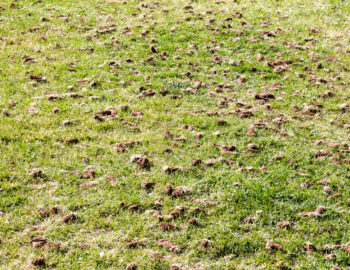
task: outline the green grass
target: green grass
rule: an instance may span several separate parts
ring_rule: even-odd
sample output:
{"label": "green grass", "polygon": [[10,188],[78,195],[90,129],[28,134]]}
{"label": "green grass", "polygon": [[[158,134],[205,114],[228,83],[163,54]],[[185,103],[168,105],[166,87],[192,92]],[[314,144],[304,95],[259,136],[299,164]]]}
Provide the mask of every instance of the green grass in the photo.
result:
{"label": "green grass", "polygon": [[[125,269],[129,263],[136,263],[138,269],[169,269],[174,264],[183,269],[329,269],[336,267],[344,269],[349,266],[350,220],[350,148],[349,144],[350,126],[350,50],[350,2],[337,0],[294,1],[290,0],[222,1],[148,1],[70,0],[60,1],[2,0],[0,6],[0,205],[0,269],[32,269],[34,258],[43,258],[47,269]],[[168,184],[190,188],[192,192],[180,198],[166,195],[163,188]],[[51,248],[46,244],[40,247],[30,241],[37,236],[44,236],[48,242],[60,243],[61,249]],[[157,244],[159,238],[168,240],[182,249],[177,254]],[[113,107],[116,116],[101,121],[95,119],[96,113]],[[150,163],[149,169],[129,160],[137,154],[147,157]],[[302,217],[302,211],[314,211],[320,205],[326,209],[317,217]],[[116,144],[138,140],[142,142],[118,153]],[[274,94],[274,99],[259,102],[254,96],[259,92]],[[235,145],[234,154],[221,152],[215,145]],[[40,215],[38,208],[49,209],[56,205],[58,214]],[[164,171],[165,166],[191,168],[169,174]],[[170,213],[181,206],[186,207],[177,219],[172,219]],[[160,225],[168,221],[176,226],[176,230],[164,231]],[[89,180],[80,176],[90,167],[96,175]],[[283,250],[268,250],[268,243],[279,243]],[[132,241],[142,241],[143,245],[127,249],[126,244]],[[65,224],[62,218],[73,212],[77,218]],[[207,199],[216,205],[203,204],[190,198]],[[164,220],[160,222],[153,214],[154,210],[160,210]],[[155,182],[153,189],[147,190],[141,185],[146,182]],[[289,220],[289,228],[279,228],[276,223]],[[306,252],[306,242],[313,243],[315,252]],[[43,173],[36,177],[30,173],[33,168],[39,168]],[[198,248],[203,239],[209,239],[208,248]],[[339,248],[324,250],[325,244],[339,244]],[[190,166],[193,159],[204,161],[198,166]],[[240,117],[239,111],[251,112],[250,117]],[[259,151],[249,151],[250,144],[258,145]],[[241,222],[247,217],[255,217],[251,223]],[[166,129],[172,134],[173,140],[164,136]],[[127,207],[137,204],[139,210],[131,211]],[[192,218],[196,218],[198,226],[187,223]],[[327,156],[315,157],[320,150],[326,152]],[[204,134],[200,141],[195,138],[198,131]],[[148,91],[154,91],[154,96],[141,96]],[[77,138],[78,143],[68,144],[67,140]],[[81,183],[92,182],[93,186],[82,187]],[[82,96],[78,98],[69,97],[70,92]],[[207,165],[208,160],[217,160],[211,167]],[[168,94],[163,96],[160,91],[168,88]],[[325,179],[329,181],[325,186],[318,183]],[[154,203],[161,197],[162,205]],[[50,94],[61,99],[49,99]],[[41,76],[35,81],[31,75]],[[248,133],[252,127],[256,135]],[[220,125],[219,120],[225,120],[226,124]],[[225,163],[220,158],[232,160]],[[65,121],[75,122],[68,126]]]}

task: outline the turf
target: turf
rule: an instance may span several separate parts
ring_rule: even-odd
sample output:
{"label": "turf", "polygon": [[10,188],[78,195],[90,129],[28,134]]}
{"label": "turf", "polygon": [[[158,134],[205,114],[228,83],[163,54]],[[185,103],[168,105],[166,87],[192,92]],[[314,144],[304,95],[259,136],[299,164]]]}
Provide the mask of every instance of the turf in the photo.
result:
{"label": "turf", "polygon": [[50,0],[3,0],[0,4],[0,263],[0,269],[27,269],[43,267],[53,269],[346,269],[350,264],[350,148],[349,144],[350,126],[350,38],[350,1],[330,0],[183,1],[179,0],[140,1]]}

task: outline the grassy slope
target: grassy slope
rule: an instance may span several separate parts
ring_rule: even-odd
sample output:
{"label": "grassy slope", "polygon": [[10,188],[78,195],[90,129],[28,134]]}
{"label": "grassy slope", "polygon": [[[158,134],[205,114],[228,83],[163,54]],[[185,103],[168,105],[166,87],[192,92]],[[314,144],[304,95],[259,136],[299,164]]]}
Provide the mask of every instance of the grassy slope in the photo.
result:
{"label": "grassy slope", "polygon": [[[317,269],[350,265],[349,254],[341,249],[326,252],[321,249],[326,244],[345,244],[350,242],[349,217],[349,146],[340,143],[349,143],[349,106],[349,80],[350,5],[348,1],[209,1],[200,0],[189,3],[194,9],[183,9],[188,3],[184,1],[116,1],[66,0],[59,4],[55,1],[4,1],[0,3],[0,106],[3,112],[0,118],[0,192],[0,265],[5,269],[31,268],[31,258],[44,257],[49,268],[66,269],[123,269],[129,262],[135,262],[140,269],[168,269],[174,263],[184,268],[217,269],[275,268],[281,260],[287,267]],[[160,209],[166,221],[170,212],[180,205],[189,207],[177,220],[169,220],[178,227],[173,231],[163,231],[149,210]],[[211,200],[216,206],[203,205],[190,201],[189,197],[173,198],[164,194],[164,186],[169,183],[174,187],[182,185],[193,188],[192,197]],[[218,156],[233,160],[234,164],[200,165],[187,172],[164,173],[163,166],[190,167],[192,159],[199,158],[205,162]],[[45,236],[49,242],[62,243],[62,249],[34,248],[29,240],[38,235]],[[258,103],[253,95],[280,82],[278,89],[269,90],[276,98],[266,103]],[[110,107],[116,108],[117,117],[101,122],[94,119],[95,113]],[[141,169],[129,159],[136,154],[146,155],[151,163],[150,170]],[[178,255],[158,246],[157,239],[168,239],[183,249]],[[118,154],[115,144],[139,139],[141,144]],[[327,209],[317,218],[301,217],[301,211],[312,211],[320,204]],[[267,64],[279,60],[291,60],[283,72],[277,73]],[[76,99],[68,97],[55,101],[46,99],[49,94],[63,95],[73,91],[84,96]],[[42,217],[37,210],[41,207],[48,209],[58,204],[59,214]],[[237,146],[236,155],[222,153],[212,144]],[[96,173],[95,179],[83,179],[71,171],[82,173],[91,165]],[[253,116],[244,118],[223,113],[237,109],[253,111]],[[139,97],[139,85],[157,92],[153,97]],[[256,136],[247,136],[248,128],[260,122],[271,128],[255,129]],[[186,142],[175,142],[163,137],[166,129],[176,137],[186,137]],[[128,249],[124,244],[134,240],[145,240],[145,246]],[[265,249],[268,242],[280,243],[284,250],[270,251]],[[324,194],[322,185],[316,183],[323,179],[329,179],[330,193]],[[130,211],[121,206],[121,202],[140,205],[139,211]],[[64,223],[61,218],[72,212],[78,217],[74,222]],[[140,184],[149,181],[157,182],[154,189],[147,192]],[[28,172],[33,168],[41,168],[43,176],[34,178]],[[48,82],[37,82],[29,78],[31,74],[45,76]],[[210,239],[209,248],[201,251],[198,247],[202,239]],[[306,253],[305,242],[312,242],[317,252]],[[291,223],[288,229],[278,228],[275,223],[287,220]],[[97,180],[97,186],[81,188],[80,183]],[[258,153],[246,151],[252,142],[261,148]],[[321,149],[329,152],[328,156],[316,158],[315,153]],[[241,223],[246,216],[256,217],[252,224]],[[335,97],[323,98],[318,96],[329,91],[334,92]],[[200,224],[194,227],[186,222],[195,217]],[[79,143],[71,145],[64,141],[78,137]],[[154,55],[149,48],[153,38],[157,51]],[[170,93],[163,97],[158,91],[167,87]],[[107,26],[117,30],[107,33],[99,33]],[[161,261],[153,257],[155,251],[165,256]],[[140,131],[134,130],[125,121],[136,123]],[[163,198],[163,206],[153,205],[157,198]],[[133,117],[131,111],[143,112],[143,117]],[[219,108],[218,102],[226,99],[227,107]],[[65,120],[76,121],[76,125],[64,126]],[[194,140],[197,132],[203,132],[202,140]],[[116,182],[112,186],[107,176],[115,176]],[[225,119],[228,125],[218,125],[218,119]],[[310,106],[318,111],[309,117]],[[129,105],[127,112],[120,109],[120,105]],[[35,58],[35,63],[25,62],[28,57]],[[204,83],[198,89],[194,87],[197,81]],[[164,50],[167,54],[163,59],[158,55]],[[196,114],[187,113],[196,110],[207,110]],[[314,145],[316,140],[324,140],[322,145]],[[275,36],[263,35],[270,30]],[[298,106],[302,112],[296,112],[293,106]],[[246,79],[243,83],[238,80],[242,75]],[[206,112],[219,112],[211,117]],[[196,213],[196,206],[205,211]],[[330,253],[336,256],[331,259],[326,258]],[[17,104],[13,107],[9,106],[11,100]],[[341,192],[340,197],[328,197]],[[266,60],[257,61],[261,54]],[[144,62],[152,54],[153,60]],[[85,85],[78,82],[87,78]],[[164,153],[168,147],[173,153]],[[316,100],[322,107],[312,104]],[[195,91],[184,92],[189,87]],[[245,103],[243,109],[238,102]],[[32,106],[34,114],[28,111]]]}

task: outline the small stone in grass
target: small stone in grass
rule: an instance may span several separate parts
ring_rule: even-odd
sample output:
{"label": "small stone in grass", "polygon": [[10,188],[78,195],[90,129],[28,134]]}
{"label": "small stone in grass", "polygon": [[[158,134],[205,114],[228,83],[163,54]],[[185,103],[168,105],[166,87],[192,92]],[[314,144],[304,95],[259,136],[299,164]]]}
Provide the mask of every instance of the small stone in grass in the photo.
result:
{"label": "small stone in grass", "polygon": [[53,214],[58,214],[59,208],[58,206],[53,206],[50,208],[50,212]]}
{"label": "small stone in grass", "polygon": [[30,240],[31,245],[32,243],[33,248],[39,248],[44,246],[47,242],[46,238],[43,236],[39,235]]}
{"label": "small stone in grass", "polygon": [[136,163],[139,164],[141,169],[148,168],[150,167],[150,162],[148,158],[146,157],[144,157],[140,155],[133,155],[130,160],[132,163]]}
{"label": "small stone in grass", "polygon": [[168,174],[171,174],[177,172],[189,171],[192,169],[190,168],[181,167],[175,166],[166,166],[162,169]]}
{"label": "small stone in grass", "polygon": [[137,269],[137,264],[135,263],[128,263],[126,266],[126,270],[133,270]]}
{"label": "small stone in grass", "polygon": [[156,48],[152,45],[151,44],[150,49],[152,52],[152,53],[156,53],[157,52]]}
{"label": "small stone in grass", "polygon": [[339,244],[327,244],[323,246],[322,249],[324,251],[328,251],[341,248],[343,246]]}
{"label": "small stone in grass", "polygon": [[249,128],[248,130],[248,134],[247,132],[248,136],[255,136],[256,134],[255,130],[253,128]]}
{"label": "small stone in grass", "polygon": [[135,204],[128,207],[129,212],[130,211],[135,211],[139,209],[139,206]]}
{"label": "small stone in grass", "polygon": [[219,131],[215,131],[217,132],[213,132],[213,135],[217,137],[219,137],[221,135]]}
{"label": "small stone in grass", "polygon": [[161,96],[166,96],[169,92],[170,91],[166,88],[162,89],[161,88],[160,93],[163,95]]}
{"label": "small stone in grass", "polygon": [[173,191],[173,189],[171,185],[169,184],[168,183],[165,187],[164,192],[166,195],[171,195]]}
{"label": "small stone in grass", "polygon": [[10,116],[10,114],[7,109],[3,109],[2,112],[4,116]]}
{"label": "small stone in grass", "polygon": [[228,122],[225,120],[221,119],[219,120],[218,121],[218,125],[223,125],[221,126],[225,125],[228,125]]}
{"label": "small stone in grass", "polygon": [[58,250],[62,249],[62,245],[61,243],[47,242],[45,246],[48,248],[50,248]]}
{"label": "small stone in grass", "polygon": [[172,139],[173,137],[169,130],[165,130],[165,134],[164,132],[165,136],[165,138],[168,139]]}
{"label": "small stone in grass", "polygon": [[181,211],[179,212],[184,213],[187,209],[188,211],[189,207],[181,205],[177,207],[176,206],[176,210]]}
{"label": "small stone in grass", "polygon": [[251,151],[255,152],[260,150],[260,147],[257,145],[252,143],[247,145],[250,151]]}
{"label": "small stone in grass", "polygon": [[249,216],[247,217],[241,220],[243,221],[240,222],[245,223],[253,223],[254,222],[256,218],[255,217],[251,217]]}
{"label": "small stone in grass", "polygon": [[72,213],[68,215],[63,218],[62,220],[64,223],[68,223],[74,221],[76,219],[76,215],[73,213]]}
{"label": "small stone in grass", "polygon": [[9,103],[9,107],[11,107],[11,108],[16,106],[16,103],[14,101],[10,100]]}
{"label": "small stone in grass", "polygon": [[163,218],[162,214],[160,210],[156,210],[153,212],[153,216],[159,220],[161,220],[159,221],[163,220]]}
{"label": "small stone in grass", "polygon": [[282,222],[277,222],[277,227],[284,228],[286,228],[290,226],[290,222],[288,221],[280,221]]}
{"label": "small stone in grass", "polygon": [[173,219],[175,219],[179,217],[181,213],[179,210],[174,210],[176,211],[172,211],[170,214],[170,217]]}
{"label": "small stone in grass", "polygon": [[179,186],[177,187],[176,187],[172,193],[172,196],[175,197],[182,197],[190,193],[191,193],[191,189],[187,187],[183,186]]}
{"label": "small stone in grass", "polygon": [[33,258],[32,261],[31,261],[34,266],[45,266],[45,259],[41,257],[37,257],[39,258]]}
{"label": "small stone in grass", "polygon": [[38,212],[42,217],[48,217],[49,216],[49,212],[45,209],[44,208],[40,208],[39,207]]}
{"label": "small stone in grass", "polygon": [[196,133],[195,139],[198,141],[203,137],[203,133],[201,132],[197,132],[199,133]]}
{"label": "small stone in grass", "polygon": [[323,189],[323,193],[326,194],[330,194],[332,192],[332,188],[329,186],[324,186]]}
{"label": "small stone in grass", "polygon": [[197,166],[201,164],[202,162],[202,160],[198,158],[193,160],[192,161],[191,165],[193,166]]}
{"label": "small stone in grass", "polygon": [[88,181],[90,182],[86,182],[79,185],[80,188],[92,187],[98,185],[98,182],[96,181]]}
{"label": "small stone in grass", "polygon": [[342,193],[336,193],[334,194],[333,194],[327,197],[327,199],[332,199],[337,197],[341,197],[342,195]]}
{"label": "small stone in grass", "polygon": [[324,211],[325,209],[326,208],[322,206],[318,206],[315,210],[311,212],[305,211],[304,210],[301,214],[303,215],[301,216],[308,217],[316,217],[320,216]]}
{"label": "small stone in grass", "polygon": [[209,246],[209,241],[206,239],[202,239],[204,240],[201,240],[199,247],[200,250],[204,250],[208,248]]}
{"label": "small stone in grass", "polygon": [[137,162],[140,166],[141,169],[148,168],[150,167],[150,162],[148,158],[147,157],[144,157],[140,158]]}
{"label": "small stone in grass", "polygon": [[77,122],[68,120],[66,120],[62,122],[62,125],[65,126],[73,126],[79,124]]}
{"label": "small stone in grass", "polygon": [[325,255],[325,259],[330,260],[332,260],[336,258],[336,255],[332,253],[330,254]]}
{"label": "small stone in grass", "polygon": [[152,256],[158,260],[163,260],[164,258],[164,256],[158,252],[155,252],[151,255],[154,255]]}
{"label": "small stone in grass", "polygon": [[315,251],[315,249],[314,245],[310,242],[306,242],[305,244],[305,248],[307,253],[311,253]]}
{"label": "small stone in grass", "polygon": [[145,244],[141,241],[132,241],[125,244],[126,249],[127,248],[134,248],[138,246],[142,246]]}
{"label": "small stone in grass", "polygon": [[180,248],[171,242],[167,240],[163,239],[161,239],[157,241],[158,245],[164,247],[174,253],[178,253],[182,250]]}
{"label": "small stone in grass", "polygon": [[190,198],[191,201],[197,203],[199,203],[210,206],[214,206],[215,204],[215,203],[207,199],[203,199],[193,198],[194,197]]}
{"label": "small stone in grass", "polygon": [[176,226],[174,224],[170,223],[162,223],[161,225],[160,223],[160,228],[165,231],[168,231],[176,229]]}
{"label": "small stone in grass", "polygon": [[188,224],[191,225],[198,225],[199,224],[197,219],[193,218],[192,218],[188,220]]}
{"label": "small stone in grass", "polygon": [[161,206],[163,202],[163,199],[161,198],[157,198],[159,199],[155,200],[154,204],[158,206]]}
{"label": "small stone in grass", "polygon": [[283,250],[283,249],[282,245],[275,243],[267,243],[266,248],[268,250]]}
{"label": "small stone in grass", "polygon": [[37,168],[34,168],[30,170],[29,173],[31,176],[36,177],[34,178],[41,177],[43,175],[43,171],[41,169]]}
{"label": "small stone in grass", "polygon": [[73,138],[65,140],[66,143],[69,144],[75,144],[79,143],[79,139],[76,138]]}
{"label": "small stone in grass", "polygon": [[148,190],[152,188],[156,185],[156,182],[144,182],[143,184],[142,182],[142,187]]}
{"label": "small stone in grass", "polygon": [[86,168],[84,172],[81,174],[81,178],[84,179],[91,179],[95,178],[96,174],[93,168],[91,167],[87,167],[89,168]]}
{"label": "small stone in grass", "polygon": [[317,182],[319,185],[329,186],[330,185],[330,181],[325,179],[321,180]]}

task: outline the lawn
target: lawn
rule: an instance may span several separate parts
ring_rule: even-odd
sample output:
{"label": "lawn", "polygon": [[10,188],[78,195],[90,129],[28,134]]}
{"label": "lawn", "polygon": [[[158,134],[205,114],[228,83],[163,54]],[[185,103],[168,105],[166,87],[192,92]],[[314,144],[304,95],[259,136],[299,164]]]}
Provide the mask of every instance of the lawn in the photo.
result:
{"label": "lawn", "polygon": [[0,8],[0,269],[202,269],[348,269],[350,261],[350,1],[332,0],[228,0],[196,0],[192,1],[172,0],[110,0],[1,0]]}

